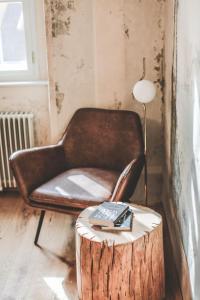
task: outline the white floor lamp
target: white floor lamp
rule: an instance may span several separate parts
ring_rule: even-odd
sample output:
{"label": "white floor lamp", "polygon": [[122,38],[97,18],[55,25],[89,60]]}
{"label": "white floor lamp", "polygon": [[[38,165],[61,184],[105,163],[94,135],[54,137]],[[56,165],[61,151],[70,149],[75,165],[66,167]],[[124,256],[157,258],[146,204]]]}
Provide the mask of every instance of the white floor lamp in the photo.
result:
{"label": "white floor lamp", "polygon": [[156,88],[153,82],[143,78],[137,82],[136,83],[133,88],[132,92],[134,97],[138,102],[142,103],[144,112],[144,144],[145,164],[145,175],[144,173],[145,179],[145,203],[147,207],[148,205],[148,195],[147,176],[147,130],[146,111],[146,104],[150,102],[155,98],[156,92]]}

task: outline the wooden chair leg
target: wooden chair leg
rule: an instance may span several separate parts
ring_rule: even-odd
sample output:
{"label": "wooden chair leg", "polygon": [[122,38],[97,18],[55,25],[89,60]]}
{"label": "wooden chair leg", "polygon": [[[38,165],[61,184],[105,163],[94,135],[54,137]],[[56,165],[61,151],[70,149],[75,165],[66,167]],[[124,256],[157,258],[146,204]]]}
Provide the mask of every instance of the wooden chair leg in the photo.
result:
{"label": "wooden chair leg", "polygon": [[34,242],[35,245],[38,245],[38,242],[37,244],[39,237],[40,233],[43,222],[43,221],[45,214],[45,210],[41,210],[40,216],[37,229]]}

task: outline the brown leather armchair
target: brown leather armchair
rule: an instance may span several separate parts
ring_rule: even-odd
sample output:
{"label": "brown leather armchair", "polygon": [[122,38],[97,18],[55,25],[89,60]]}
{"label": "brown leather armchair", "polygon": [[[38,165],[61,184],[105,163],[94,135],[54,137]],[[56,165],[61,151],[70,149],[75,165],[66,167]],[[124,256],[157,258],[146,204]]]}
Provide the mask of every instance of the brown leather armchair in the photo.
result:
{"label": "brown leather armchair", "polygon": [[104,201],[128,201],[133,193],[135,188],[144,164],[144,147],[142,129],[139,116],[135,112],[89,108],[85,108],[77,110],[69,124],[62,138],[57,145],[50,146],[17,151],[10,158],[11,166],[18,185],[19,190],[27,204],[41,209],[41,213],[34,243],[37,244],[43,220],[45,214],[45,210],[51,210],[76,215],[80,213],[80,211],[89,206],[96,205]]}

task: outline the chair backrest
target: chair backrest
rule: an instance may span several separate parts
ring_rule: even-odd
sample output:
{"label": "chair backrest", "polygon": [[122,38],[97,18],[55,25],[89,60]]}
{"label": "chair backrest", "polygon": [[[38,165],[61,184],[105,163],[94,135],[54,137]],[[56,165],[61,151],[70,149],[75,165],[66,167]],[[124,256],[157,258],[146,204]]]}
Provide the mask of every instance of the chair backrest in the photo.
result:
{"label": "chair backrest", "polygon": [[69,168],[86,167],[92,167],[109,169],[121,171],[131,160],[135,158],[140,154],[144,153],[144,148],[142,128],[139,116],[136,112],[128,111],[113,110],[89,108],[83,108],[76,111],[69,124],[63,137],[62,142],[64,146],[66,158]]}

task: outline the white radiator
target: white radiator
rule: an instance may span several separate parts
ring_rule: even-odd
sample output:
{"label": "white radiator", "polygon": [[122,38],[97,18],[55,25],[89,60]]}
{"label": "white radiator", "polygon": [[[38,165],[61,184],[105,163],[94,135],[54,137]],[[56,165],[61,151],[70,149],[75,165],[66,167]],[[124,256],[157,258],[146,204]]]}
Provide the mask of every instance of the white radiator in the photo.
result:
{"label": "white radiator", "polygon": [[9,158],[11,154],[17,150],[29,148],[33,147],[34,143],[33,124],[33,113],[15,112],[0,112],[0,190],[11,188],[16,188],[16,183],[9,165]]}

